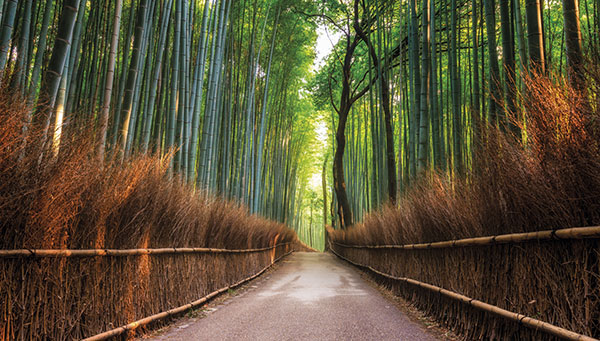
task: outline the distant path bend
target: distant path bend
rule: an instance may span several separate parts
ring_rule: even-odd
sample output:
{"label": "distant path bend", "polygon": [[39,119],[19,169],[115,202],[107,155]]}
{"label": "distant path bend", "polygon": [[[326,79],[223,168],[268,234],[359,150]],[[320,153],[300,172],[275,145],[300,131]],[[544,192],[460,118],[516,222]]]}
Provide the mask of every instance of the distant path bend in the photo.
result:
{"label": "distant path bend", "polygon": [[156,340],[437,340],[420,325],[412,321],[366,282],[359,275],[353,268],[329,254],[319,253],[295,253],[282,260],[279,268],[257,286],[253,286],[241,295],[230,299],[203,318],[188,322],[184,321],[161,335],[154,338]]}

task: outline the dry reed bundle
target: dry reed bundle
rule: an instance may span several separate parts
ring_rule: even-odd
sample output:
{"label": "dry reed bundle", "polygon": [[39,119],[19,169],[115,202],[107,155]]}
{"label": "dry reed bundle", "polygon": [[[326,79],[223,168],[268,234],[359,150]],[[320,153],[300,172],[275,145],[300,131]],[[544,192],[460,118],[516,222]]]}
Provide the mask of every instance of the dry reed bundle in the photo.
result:
{"label": "dry reed bundle", "polygon": [[[184,312],[202,305],[209,300],[226,291],[237,287],[257,277],[267,270],[272,264],[269,264],[263,269],[249,277],[243,279],[228,286],[220,288],[201,298],[193,302],[165,311],[144,318],[130,323],[90,337],[85,339],[84,341],[90,341],[105,340],[132,331],[141,327],[168,317],[176,316]],[[276,262],[293,251],[291,251],[272,261]]]}
{"label": "dry reed bundle", "polygon": [[[509,311],[523,314],[578,333],[598,337],[600,329],[600,288],[595,284],[600,272],[597,256],[600,251],[600,241],[592,239],[550,240],[540,241],[532,240],[516,244],[509,243],[453,248],[425,249],[391,249],[349,248],[332,243],[333,250],[355,262],[366,264],[384,273],[399,277],[404,277],[435,285],[496,306]],[[473,324],[483,318],[481,311],[462,310],[466,307],[460,302],[445,299],[440,305],[441,296],[405,283],[387,281],[398,293],[414,302],[421,309],[435,316],[448,326],[452,327],[470,339],[497,338],[540,339],[541,335],[503,320],[491,318],[492,324]]]}
{"label": "dry reed bundle", "polygon": [[174,253],[95,257],[38,257],[0,258],[0,340],[25,339],[80,339],[193,301],[209,293],[255,274],[278,257],[301,245],[286,244],[297,240],[295,233],[283,225],[250,215],[244,207],[209,195],[192,191],[176,178],[169,181],[166,172],[168,159],[143,155],[123,164],[108,161],[100,166],[94,154],[93,134],[76,127],[68,127],[69,135],[62,139],[58,153],[49,145],[39,143],[39,130],[34,127],[24,130],[30,110],[22,99],[5,89],[0,89],[0,236],[0,249],[114,249],[199,248],[234,249],[259,249],[284,244],[276,248],[250,253]]}
{"label": "dry reed bundle", "polygon": [[2,303],[11,308],[2,314],[2,320],[7,321],[2,330],[2,339],[79,339],[97,334],[169,309],[187,304],[216,290],[230,285],[255,274],[292,249],[289,243],[273,249],[254,253],[217,253],[150,255],[115,257],[111,256],[91,258],[70,257],[66,258],[15,258],[3,259],[0,263],[1,268]]}
{"label": "dry reed bundle", "polygon": [[[387,207],[367,217],[364,222],[346,231],[330,231],[329,238],[334,242],[349,245],[388,245],[425,244],[452,240],[582,226],[598,226],[600,222],[600,130],[597,126],[600,107],[583,105],[578,94],[561,82],[553,83],[544,77],[526,80],[527,95],[521,98],[527,119],[527,141],[525,149],[511,137],[489,127],[483,134],[483,144],[478,147],[472,161],[473,167],[466,180],[450,182],[442,176],[434,175],[424,180],[402,199],[398,208]],[[405,277],[432,284],[499,307],[533,317],[582,334],[600,338],[600,243],[597,238],[584,240],[530,240],[515,244],[494,244],[455,248],[348,248],[333,244],[336,252],[352,260],[397,277]],[[495,317],[418,287],[386,281],[418,306],[465,335],[469,339],[539,339],[547,336]]]}
{"label": "dry reed bundle", "polygon": [[[403,284],[406,291],[406,283],[411,290],[419,289],[419,293],[438,294],[439,298],[449,298],[452,304],[473,307],[481,311],[503,318],[505,323],[516,323],[528,327],[528,331],[515,330],[510,337],[521,339],[525,336],[535,336],[534,339],[539,339],[543,334],[547,339],[548,335],[556,337],[560,339],[575,340],[595,340],[595,339],[546,322],[541,321],[539,315],[534,318],[499,307],[453,291],[447,290],[441,287],[407,277],[402,277],[394,276],[357,262],[351,260],[341,255],[340,252],[344,253],[345,247],[336,244],[332,247],[332,251],[339,257],[361,268],[365,268],[381,279],[386,280],[394,284],[398,289],[398,284]],[[473,333],[473,329],[460,330],[465,334]],[[590,318],[588,310],[586,317],[588,324]],[[490,336],[495,336],[496,330],[492,330]],[[452,324],[458,321],[451,321]],[[477,331],[481,334],[481,329]],[[532,304],[531,300],[528,304]]]}

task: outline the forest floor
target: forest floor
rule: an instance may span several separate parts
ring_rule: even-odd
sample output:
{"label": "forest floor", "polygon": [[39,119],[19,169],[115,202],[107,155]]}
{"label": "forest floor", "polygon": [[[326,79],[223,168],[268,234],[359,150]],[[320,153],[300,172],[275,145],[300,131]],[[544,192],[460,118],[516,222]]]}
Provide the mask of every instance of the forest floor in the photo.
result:
{"label": "forest floor", "polygon": [[281,261],[277,268],[239,290],[229,293],[227,298],[218,300],[201,310],[147,336],[150,340],[196,340],[200,339],[221,340],[406,340],[449,340],[454,338],[406,304],[398,300],[351,267],[331,254],[297,252]]}

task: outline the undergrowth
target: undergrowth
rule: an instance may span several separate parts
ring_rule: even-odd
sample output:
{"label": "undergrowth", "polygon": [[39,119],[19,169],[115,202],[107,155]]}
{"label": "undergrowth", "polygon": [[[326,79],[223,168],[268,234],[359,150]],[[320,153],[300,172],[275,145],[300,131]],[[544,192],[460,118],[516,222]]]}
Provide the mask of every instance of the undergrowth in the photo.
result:
{"label": "undergrowth", "polygon": [[245,207],[190,188],[176,176],[170,178],[167,174],[169,160],[155,155],[136,157],[124,163],[113,160],[100,163],[94,155],[93,130],[69,128],[69,136],[63,139],[57,154],[49,145],[40,156],[39,138],[42,134],[40,129],[24,129],[30,110],[23,100],[5,89],[0,89],[0,236],[0,249],[30,248],[120,248],[151,247],[188,247],[247,248],[267,246],[274,241],[293,241],[296,234],[281,224],[250,215]]}
{"label": "undergrowth", "polygon": [[[423,177],[403,198],[397,207],[386,207],[367,216],[363,222],[347,230],[328,230],[333,249],[347,258],[393,276],[410,278],[444,288],[487,303],[593,337],[600,338],[600,243],[597,239],[533,241],[519,243],[421,250],[349,248],[335,243],[354,245],[380,245],[421,243],[534,231],[600,225],[600,170],[598,82],[600,73],[589,75],[590,91],[587,96],[581,96],[563,82],[540,78],[525,80],[525,91],[520,98],[526,123],[524,140],[490,126],[481,132],[469,172],[457,180],[451,181],[439,174]],[[553,339],[548,335],[444,297],[440,293],[378,277],[418,307],[468,339],[511,339],[528,340]]]}
{"label": "undergrowth", "polygon": [[474,147],[472,166],[465,176],[451,181],[446,176],[437,173],[420,178],[411,190],[407,192],[396,207],[386,207],[368,215],[363,222],[346,231],[333,231],[332,238],[350,243],[375,244],[401,244],[440,241],[471,237],[595,225],[600,224],[600,158],[597,104],[592,103],[597,97],[591,96],[585,101],[564,82],[554,82],[544,77],[526,80],[527,93],[521,94],[526,127],[519,123],[526,132],[523,143],[513,135],[489,126],[481,132],[480,143]]}
{"label": "undergrowth", "polygon": [[62,127],[66,131],[57,150],[54,143],[43,143],[43,129],[28,125],[31,109],[18,94],[3,88],[0,92],[0,237],[0,249],[105,249],[195,247],[235,249],[261,248],[283,244],[273,249],[248,253],[210,253],[92,257],[26,257],[0,258],[0,340],[29,339],[82,339],[194,301],[221,288],[227,287],[253,275],[293,249],[305,250],[293,231],[282,224],[251,215],[245,207],[194,189],[183,183],[180,178],[168,174],[169,158],[154,155],[138,156],[121,163],[117,155],[101,163],[95,154],[93,127]]}

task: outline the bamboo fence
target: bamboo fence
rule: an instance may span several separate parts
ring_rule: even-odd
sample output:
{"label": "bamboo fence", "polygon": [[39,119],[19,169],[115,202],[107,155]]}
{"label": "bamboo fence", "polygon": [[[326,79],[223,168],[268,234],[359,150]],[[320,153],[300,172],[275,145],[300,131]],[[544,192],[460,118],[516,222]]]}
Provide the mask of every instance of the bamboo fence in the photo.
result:
{"label": "bamboo fence", "polygon": [[[193,302],[141,319],[120,327],[107,331],[85,339],[82,341],[94,341],[105,340],[125,333],[131,331],[148,324],[168,317],[176,316],[187,311],[198,307],[204,304],[213,298],[229,290],[237,287],[245,283],[254,279],[259,276],[267,270],[274,264],[284,257],[290,254],[293,251],[290,251],[276,259],[257,273],[251,276],[241,280],[231,285],[218,289],[203,297]],[[288,243],[278,245],[285,245],[290,243]]]}
{"label": "bamboo fence", "polygon": [[525,339],[556,338],[574,340],[594,340],[600,336],[600,226],[593,226],[511,234],[426,243],[398,245],[346,245],[342,238],[330,240],[330,248],[335,255],[357,266],[367,269],[402,296],[411,301],[422,310],[436,317],[439,322],[465,335],[467,339]]}
{"label": "bamboo fence", "polygon": [[437,242],[399,245],[349,245],[332,241],[336,245],[347,248],[389,249],[407,249],[411,250],[420,249],[431,249],[480,246],[498,244],[518,243],[532,241],[574,239],[596,238],[600,238],[600,226],[595,226],[591,227],[582,227],[539,231],[535,232],[506,234],[494,236],[479,237]]}
{"label": "bamboo fence", "polygon": [[355,262],[339,254],[332,248],[332,252],[337,256],[346,261],[358,267],[364,268],[386,278],[407,283],[435,292],[439,293],[451,299],[456,300],[473,307],[486,312],[491,313],[511,321],[516,322],[534,330],[541,331],[566,340],[570,340],[593,341],[597,339],[588,336],[573,332],[563,328],[517,313],[506,310],[501,308],[466,296],[434,285],[415,280],[410,278],[393,276],[377,270],[369,266]]}
{"label": "bamboo fence", "polygon": [[230,289],[258,276],[280,259],[291,252],[305,249],[294,241],[281,243],[267,247],[247,249],[190,248],[86,249],[36,249],[0,250],[0,307],[0,340],[23,339],[82,339],[91,335],[96,339],[102,339],[133,331],[152,322],[187,311]]}
{"label": "bamboo fence", "polygon": [[199,253],[252,253],[265,251],[290,244],[289,242],[263,248],[243,249],[229,249],[207,248],[159,248],[117,249],[28,249],[0,250],[0,258],[36,257],[85,257],[108,256],[124,256],[145,255]]}

